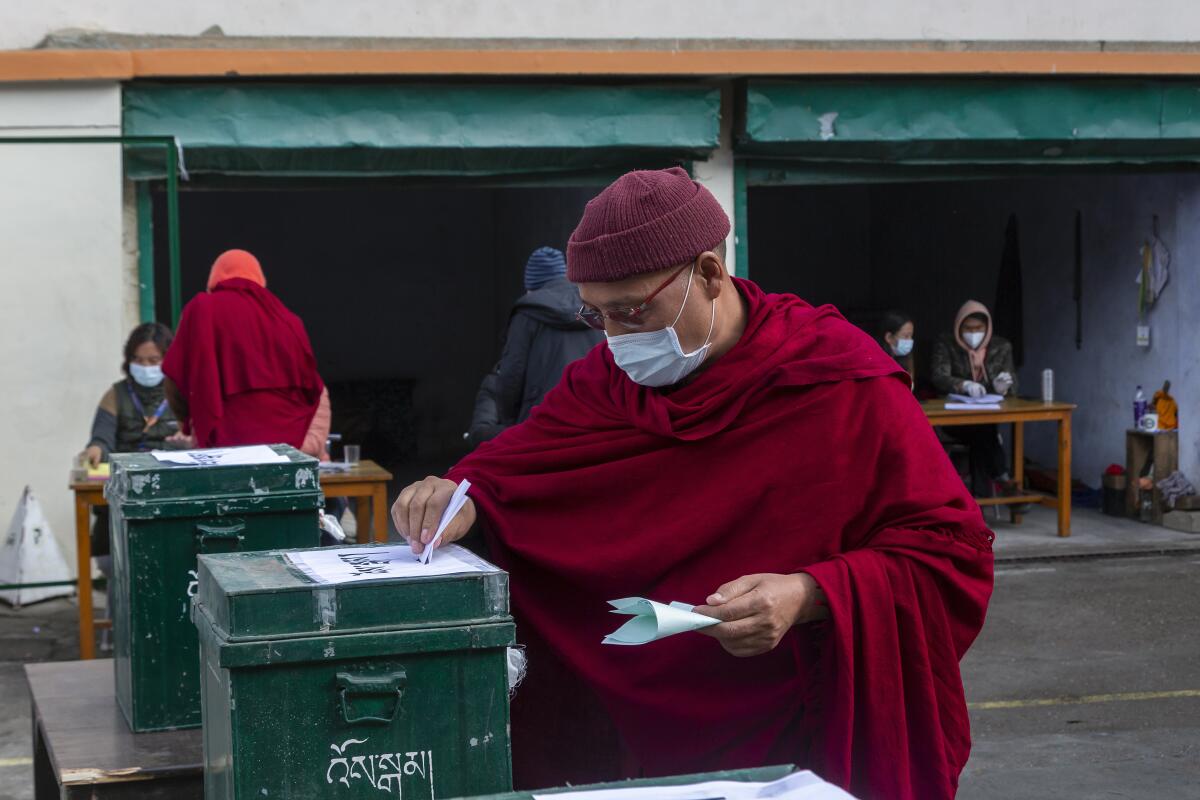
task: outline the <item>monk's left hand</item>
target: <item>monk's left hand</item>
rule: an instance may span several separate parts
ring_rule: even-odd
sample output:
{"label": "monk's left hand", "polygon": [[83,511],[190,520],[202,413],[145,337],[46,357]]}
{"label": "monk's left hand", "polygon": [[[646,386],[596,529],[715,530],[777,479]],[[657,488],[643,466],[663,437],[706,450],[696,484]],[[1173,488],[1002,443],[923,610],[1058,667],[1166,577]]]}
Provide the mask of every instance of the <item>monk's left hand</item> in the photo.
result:
{"label": "monk's left hand", "polygon": [[723,620],[720,624],[699,631],[717,639],[728,652],[739,657],[760,655],[771,651],[794,625],[826,618],[829,610],[818,602],[823,596],[817,581],[806,573],[792,574],[757,574],[745,576],[723,585],[705,600],[707,604],[695,607],[695,612]]}

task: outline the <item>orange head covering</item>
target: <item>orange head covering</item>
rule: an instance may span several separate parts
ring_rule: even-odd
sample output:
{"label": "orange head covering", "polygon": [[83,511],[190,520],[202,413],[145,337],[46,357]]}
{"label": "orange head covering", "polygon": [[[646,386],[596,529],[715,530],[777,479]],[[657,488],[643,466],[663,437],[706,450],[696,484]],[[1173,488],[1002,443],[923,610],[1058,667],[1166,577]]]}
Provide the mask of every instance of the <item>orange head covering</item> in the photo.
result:
{"label": "orange head covering", "polygon": [[245,250],[233,249],[224,252],[215,260],[211,268],[206,289],[211,292],[217,284],[229,279],[240,278],[251,281],[265,288],[266,280],[258,260],[255,256]]}
{"label": "orange head covering", "polygon": [[[972,371],[972,381],[981,382],[986,380],[985,362],[988,345],[992,337],[992,320],[989,310],[983,304],[973,300],[968,300],[958,311],[954,325],[954,335],[957,342],[968,354]],[[986,326],[983,340],[978,348],[970,348],[962,337],[961,327],[965,319],[972,315],[982,315],[985,319]]]}

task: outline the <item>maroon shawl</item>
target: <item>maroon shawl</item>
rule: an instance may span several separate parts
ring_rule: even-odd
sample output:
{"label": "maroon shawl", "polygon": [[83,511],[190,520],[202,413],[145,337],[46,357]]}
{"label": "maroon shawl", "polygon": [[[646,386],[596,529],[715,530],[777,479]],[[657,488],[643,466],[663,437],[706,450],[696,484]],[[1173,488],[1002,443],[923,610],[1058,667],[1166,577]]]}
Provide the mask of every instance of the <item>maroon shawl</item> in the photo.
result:
{"label": "maroon shawl", "polygon": [[188,404],[190,426],[200,447],[285,443],[300,448],[324,389],[304,325],[271,291],[249,280],[236,278],[217,283],[212,292],[199,294],[187,304],[163,364],[164,373],[172,380]]}
{"label": "maroon shawl", "polygon": [[[690,383],[668,393],[635,385],[622,373],[603,344],[572,366],[528,421],[482,446],[448,473],[453,480],[469,477],[495,558],[509,571],[519,639],[530,645],[530,674],[514,703],[514,764],[518,783],[550,785],[629,774],[659,775],[794,761],[864,797],[930,800],[952,797],[971,746],[959,662],[982,624],[992,585],[991,532],[945,455],[893,358],[830,307],[814,308],[789,295],[766,295],[751,282],[737,281],[748,308],[747,328],[736,346]],[[690,633],[640,647],[601,646],[601,639],[625,619],[607,613],[607,600],[633,595],[699,604],[722,584],[745,574],[802,572],[815,576],[827,595],[831,620],[795,627],[773,651],[755,658],[735,659],[712,638]],[[602,707],[619,735],[605,738]]]}

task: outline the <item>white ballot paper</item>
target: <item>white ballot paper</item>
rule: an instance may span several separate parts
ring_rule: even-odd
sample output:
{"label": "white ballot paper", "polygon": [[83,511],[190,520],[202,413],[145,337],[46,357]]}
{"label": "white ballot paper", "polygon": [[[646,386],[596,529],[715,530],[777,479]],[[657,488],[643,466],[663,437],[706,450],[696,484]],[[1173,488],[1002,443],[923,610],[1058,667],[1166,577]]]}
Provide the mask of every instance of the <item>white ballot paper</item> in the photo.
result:
{"label": "white ballot paper", "polygon": [[436,562],[429,564],[423,564],[406,543],[374,547],[329,548],[285,553],[287,559],[304,574],[318,583],[338,584],[387,578],[420,577],[473,572],[494,572],[497,568],[480,559],[469,551],[456,545],[449,545],[442,549]]}
{"label": "white ballot paper", "polygon": [[279,454],[265,444],[255,446],[198,450],[168,451],[152,450],[153,457],[160,462],[194,466],[218,466],[287,463],[291,460],[285,455]]}
{"label": "white ballot paper", "polygon": [[947,394],[947,400],[951,402],[972,405],[993,405],[1001,403],[1004,399],[1003,395],[995,394],[985,394],[978,397],[973,397],[969,395],[954,393]]}
{"label": "white ballot paper", "polygon": [[533,793],[534,800],[789,800],[856,800],[853,796],[840,788],[826,782],[810,771],[800,771],[773,782],[714,781],[676,786],[631,787],[573,791],[562,793]]}
{"label": "white ballot paper", "polygon": [[420,556],[422,564],[429,564],[432,559],[434,550],[441,538],[444,531],[450,522],[459,512],[464,507],[467,500],[467,492],[471,486],[470,480],[464,479],[456,489],[442,515],[435,533],[429,544],[425,548]]}
{"label": "white ballot paper", "polygon": [[613,608],[611,613],[631,615],[632,619],[603,639],[603,644],[626,645],[640,645],[680,633],[697,630],[718,624],[720,620],[693,612],[694,606],[678,602],[667,604],[636,597],[608,601]]}
{"label": "white ballot paper", "polygon": [[970,403],[948,402],[944,404],[945,410],[970,411],[1000,410],[1002,406],[998,403]]}

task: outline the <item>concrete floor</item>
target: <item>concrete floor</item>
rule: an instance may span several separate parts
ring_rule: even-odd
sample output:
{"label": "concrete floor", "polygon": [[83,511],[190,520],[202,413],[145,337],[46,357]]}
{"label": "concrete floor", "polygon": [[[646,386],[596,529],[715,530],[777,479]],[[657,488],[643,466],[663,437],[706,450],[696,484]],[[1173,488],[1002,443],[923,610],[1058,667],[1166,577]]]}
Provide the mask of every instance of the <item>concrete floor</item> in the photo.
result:
{"label": "concrete floor", "polygon": [[[1056,538],[1054,512],[1034,508],[1020,527],[988,518],[996,532],[996,589],[984,631],[962,664],[975,740],[973,756],[962,776],[961,800],[1005,800],[1095,798],[1200,799],[1200,537],[1077,510],[1071,538]],[[77,658],[74,601],[56,600],[14,611],[0,604],[0,800],[32,798],[29,703],[22,662]]]}

